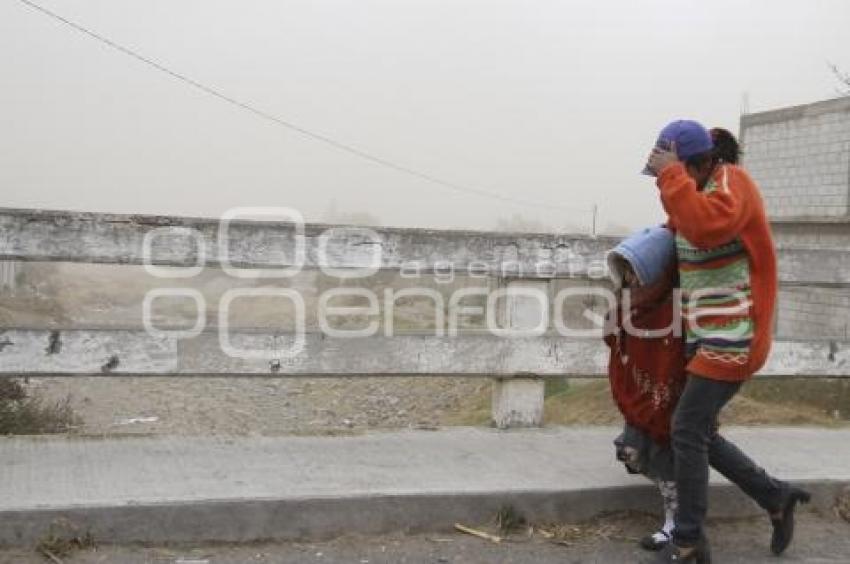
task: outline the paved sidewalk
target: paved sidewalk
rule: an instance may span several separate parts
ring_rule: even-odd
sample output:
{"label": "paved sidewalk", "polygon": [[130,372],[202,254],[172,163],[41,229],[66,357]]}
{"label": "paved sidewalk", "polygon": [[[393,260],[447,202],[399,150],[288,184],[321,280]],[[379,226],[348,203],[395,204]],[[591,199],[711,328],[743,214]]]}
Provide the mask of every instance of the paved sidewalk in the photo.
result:
{"label": "paved sidewalk", "polygon": [[[0,441],[0,543],[28,544],[44,535],[50,523],[62,518],[109,542],[235,541],[320,538],[347,532],[376,533],[397,530],[441,530],[460,520],[470,523],[485,521],[503,504],[511,503],[533,520],[583,519],[613,509],[656,509],[657,497],[642,478],[627,475],[613,457],[614,428],[569,428],[505,431],[471,428],[381,433],[342,437],[126,438],[5,438]],[[841,483],[850,483],[850,431],[813,428],[734,428],[725,432],[764,467],[781,478],[808,482],[819,492],[818,502],[827,507]],[[712,510],[714,516],[738,516],[757,513],[756,507],[715,475]]]}

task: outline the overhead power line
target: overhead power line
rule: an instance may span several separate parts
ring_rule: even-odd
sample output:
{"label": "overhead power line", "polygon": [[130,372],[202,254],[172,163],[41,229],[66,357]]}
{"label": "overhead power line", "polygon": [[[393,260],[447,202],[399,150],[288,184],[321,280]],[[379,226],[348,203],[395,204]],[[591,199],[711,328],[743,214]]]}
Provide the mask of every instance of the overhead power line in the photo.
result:
{"label": "overhead power line", "polygon": [[30,0],[18,0],[23,4],[125,55],[207,94],[253,114],[265,120],[279,125],[337,149],[374,163],[455,191],[498,200],[509,203],[552,210],[589,212],[593,209],[559,205],[508,196],[479,188],[462,185],[396,162],[308,129],[237,99],[215,88],[202,83],[182,73],[173,70],[160,63],[85,27]]}

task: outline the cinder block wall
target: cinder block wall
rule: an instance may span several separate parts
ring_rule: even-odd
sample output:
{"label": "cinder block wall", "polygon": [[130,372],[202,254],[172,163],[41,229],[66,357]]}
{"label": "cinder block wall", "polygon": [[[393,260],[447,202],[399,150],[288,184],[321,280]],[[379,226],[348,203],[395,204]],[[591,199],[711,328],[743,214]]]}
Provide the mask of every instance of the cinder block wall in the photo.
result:
{"label": "cinder block wall", "polygon": [[821,339],[841,341],[850,341],[850,292],[842,288],[827,288],[795,287],[797,288],[784,288],[779,290],[776,324],[776,334],[778,338],[791,339]]}
{"label": "cinder block wall", "polygon": [[[744,152],[744,165],[759,185],[771,220],[775,239],[778,246],[850,249],[850,97],[743,116],[741,120],[741,136]],[[779,338],[803,338],[846,340],[850,337],[850,289],[824,286],[780,288],[775,332]]]}
{"label": "cinder block wall", "polygon": [[742,116],[741,135],[744,153],[744,164],[761,188],[771,220],[806,217],[817,218],[847,216],[850,208],[850,97]]}
{"label": "cinder block wall", "polygon": [[825,221],[803,220],[798,221],[776,220],[772,223],[772,231],[777,247],[809,247],[823,249],[847,249],[850,244],[850,221]]}

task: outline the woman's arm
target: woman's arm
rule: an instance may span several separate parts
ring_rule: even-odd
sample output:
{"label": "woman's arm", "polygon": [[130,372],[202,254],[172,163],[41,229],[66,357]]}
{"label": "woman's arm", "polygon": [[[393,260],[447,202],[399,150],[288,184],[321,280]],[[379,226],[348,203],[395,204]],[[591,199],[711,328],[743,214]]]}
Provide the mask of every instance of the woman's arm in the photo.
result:
{"label": "woman's arm", "polygon": [[742,185],[741,179],[729,165],[723,165],[719,172],[718,189],[708,193],[699,191],[694,180],[689,176],[683,163],[677,162],[666,166],[661,170],[657,181],[663,205],[679,233],[693,245],[704,248],[714,247],[728,242],[740,233],[749,216],[749,209],[746,191],[747,187]]}

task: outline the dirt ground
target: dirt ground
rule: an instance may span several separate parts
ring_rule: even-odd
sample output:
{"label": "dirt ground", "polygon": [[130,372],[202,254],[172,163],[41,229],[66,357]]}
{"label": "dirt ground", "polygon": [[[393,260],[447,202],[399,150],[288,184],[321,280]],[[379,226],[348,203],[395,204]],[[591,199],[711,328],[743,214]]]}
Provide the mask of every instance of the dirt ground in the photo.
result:
{"label": "dirt ground", "polygon": [[[721,414],[722,423],[730,425],[809,425],[830,427],[847,425],[850,412],[850,382],[839,380],[788,379],[778,383],[768,380],[747,382]],[[545,403],[545,420],[547,424],[562,425],[605,425],[620,424],[621,418],[613,402],[607,380],[574,379],[567,382],[549,381]],[[484,392],[475,397],[466,398],[462,410],[445,415],[446,424],[465,425],[487,424],[490,411],[490,397]]]}
{"label": "dirt ground", "polygon": [[[647,554],[636,546],[636,540],[657,525],[652,518],[642,515],[619,514],[580,524],[545,525],[543,531],[559,533],[555,539],[545,538],[538,528],[531,535],[523,528],[499,544],[456,532],[421,534],[395,534],[379,536],[348,536],[325,542],[307,543],[258,543],[245,545],[191,546],[97,546],[62,555],[60,561],[69,564],[120,563],[205,564],[268,563],[293,564],[314,563],[395,564],[443,563],[464,564],[580,564],[619,564],[637,562]],[[850,560],[850,524],[833,516],[808,512],[799,514],[795,543],[780,560],[773,556],[768,551],[770,528],[767,519],[716,521],[710,523],[708,533],[713,542],[714,563],[723,564],[763,564],[780,562],[818,564],[847,564]],[[34,551],[22,550],[0,551],[0,563],[35,564],[51,561]]]}
{"label": "dirt ground", "polygon": [[489,391],[489,381],[449,378],[280,379],[260,378],[158,378],[79,378],[31,379],[30,386],[46,399],[55,401],[70,395],[72,409],[83,418],[83,426],[76,430],[82,434],[261,435],[344,433],[378,429],[417,427],[433,428],[442,424],[447,415],[462,410],[466,399]]}

